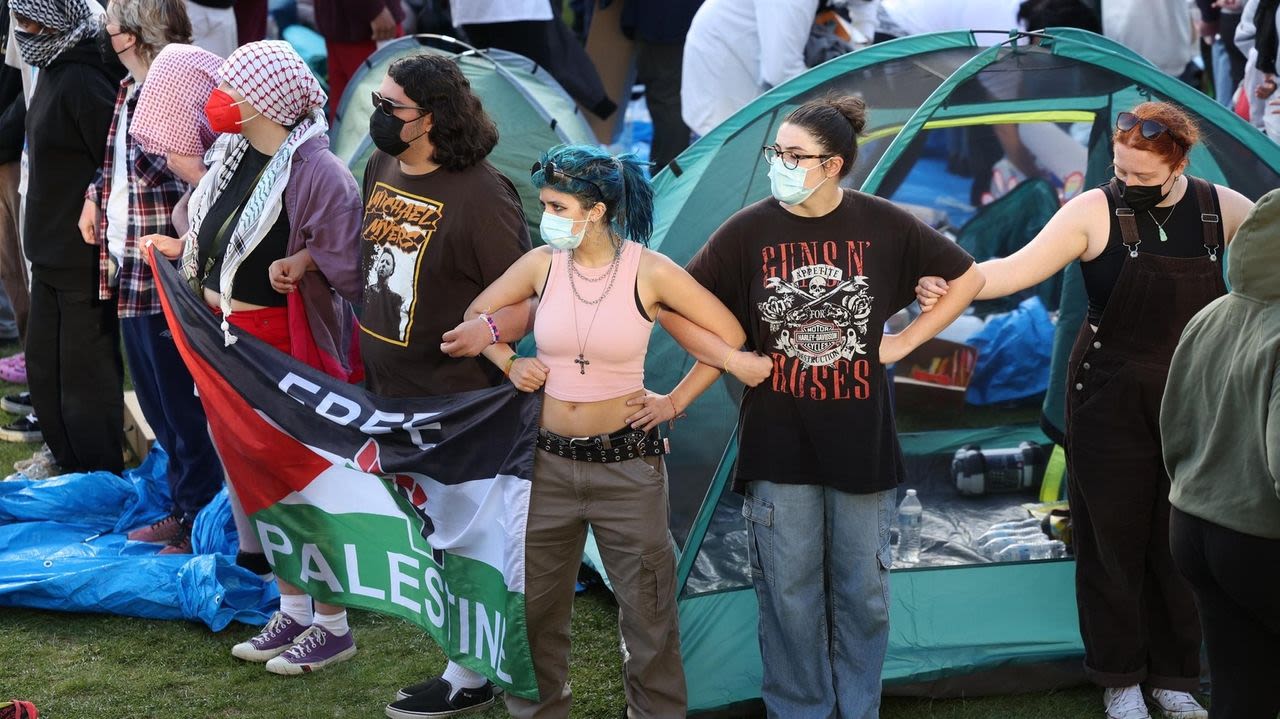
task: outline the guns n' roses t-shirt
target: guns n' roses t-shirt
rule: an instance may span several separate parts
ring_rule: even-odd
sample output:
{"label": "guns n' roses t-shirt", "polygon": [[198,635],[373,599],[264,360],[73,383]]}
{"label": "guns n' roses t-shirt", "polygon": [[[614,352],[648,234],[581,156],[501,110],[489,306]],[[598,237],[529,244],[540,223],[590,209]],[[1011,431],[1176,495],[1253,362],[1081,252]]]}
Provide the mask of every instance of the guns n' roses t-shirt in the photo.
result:
{"label": "guns n' roses t-shirt", "polygon": [[388,397],[429,396],[481,389],[502,382],[502,373],[484,358],[451,358],[441,352],[442,335],[462,322],[463,313],[479,294],[531,248],[519,197],[512,183],[486,161],[459,172],[442,169],[418,177],[401,172],[398,160],[376,150],[367,165],[364,183],[365,208],[361,244],[362,266],[366,283],[361,318],[361,348],[370,390]]}
{"label": "guns n' roses t-shirt", "polygon": [[913,301],[918,278],[930,274],[953,280],[968,270],[974,260],[956,244],[886,200],[847,189],[839,207],[820,218],[793,215],[771,197],[743,209],[719,228],[686,269],[734,313],[747,333],[747,348],[773,358],[772,378],[746,391],[742,402],[735,486],[740,492],[747,481],[760,480],[791,484],[820,484],[857,494],[893,489],[904,477],[904,467],[895,430],[886,373],[878,358],[885,320]]}

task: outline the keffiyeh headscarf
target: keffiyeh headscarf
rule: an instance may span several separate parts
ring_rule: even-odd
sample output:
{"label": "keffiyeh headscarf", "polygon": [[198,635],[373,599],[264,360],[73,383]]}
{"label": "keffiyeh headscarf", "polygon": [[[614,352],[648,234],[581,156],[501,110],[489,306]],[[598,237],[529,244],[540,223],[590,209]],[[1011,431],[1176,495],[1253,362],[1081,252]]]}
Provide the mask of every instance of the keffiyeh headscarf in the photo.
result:
{"label": "keffiyeh headscarf", "polygon": [[152,154],[169,153],[202,157],[217,137],[210,127],[203,107],[218,82],[215,75],[224,60],[217,55],[192,45],[174,43],[166,46],[156,56],[140,92],[129,130],[130,136],[140,143],[143,150]]}
{"label": "keffiyeh headscarf", "polygon": [[[255,249],[279,217],[295,151],[311,138],[324,135],[328,128],[322,107],[327,96],[302,59],[287,42],[261,41],[242,46],[221,66],[217,75],[248,100],[254,110],[273,122],[291,128],[290,133],[271,158],[244,205],[244,209],[227,243],[220,275],[222,324],[226,346],[235,342],[227,318],[233,312],[230,305],[236,273],[246,257]],[[200,280],[198,235],[207,213],[228,185],[249,145],[244,135],[223,134],[208,154],[212,161],[208,172],[196,187],[189,204],[191,226],[181,263],[182,274],[190,280]]]}
{"label": "keffiyeh headscarf", "polygon": [[21,15],[39,23],[53,32],[41,34],[34,34],[15,29],[15,36],[23,61],[30,65],[41,68],[46,67],[61,54],[98,30],[98,9],[85,0],[10,0],[10,8],[14,14]]}
{"label": "keffiyeh headscarf", "polygon": [[311,108],[323,106],[327,99],[327,95],[300,55],[286,41],[261,41],[240,46],[218,70],[218,79],[228,84],[245,98],[253,108],[275,123],[288,127],[306,114]]}

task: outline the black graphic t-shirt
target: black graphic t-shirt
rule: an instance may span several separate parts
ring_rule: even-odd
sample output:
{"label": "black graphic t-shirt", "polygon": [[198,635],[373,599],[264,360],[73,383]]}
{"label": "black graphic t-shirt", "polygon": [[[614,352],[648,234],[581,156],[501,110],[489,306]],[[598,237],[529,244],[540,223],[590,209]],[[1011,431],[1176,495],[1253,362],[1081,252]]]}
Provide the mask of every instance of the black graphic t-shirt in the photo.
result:
{"label": "black graphic t-shirt", "polygon": [[821,218],[792,215],[771,197],[743,209],[725,223],[688,265],[689,272],[732,310],[747,333],[747,348],[773,358],[773,377],[746,392],[742,401],[735,486],[740,492],[747,482],[761,480],[787,484],[817,484],[859,494],[890,490],[904,479],[904,467],[896,435],[886,373],[878,358],[884,322],[914,299],[914,288],[920,276],[960,277],[974,263],[971,257],[956,244],[886,200],[846,189],[841,205]]}
{"label": "black graphic t-shirt", "polygon": [[453,359],[439,351],[443,333],[457,326],[474,298],[532,247],[519,198],[513,184],[486,161],[459,173],[442,169],[417,177],[403,173],[396,159],[376,150],[367,165],[363,193],[365,201],[361,248],[362,268],[366,279],[361,324],[361,347],[370,391],[388,397],[431,396],[492,387],[502,380],[502,374],[484,357]]}

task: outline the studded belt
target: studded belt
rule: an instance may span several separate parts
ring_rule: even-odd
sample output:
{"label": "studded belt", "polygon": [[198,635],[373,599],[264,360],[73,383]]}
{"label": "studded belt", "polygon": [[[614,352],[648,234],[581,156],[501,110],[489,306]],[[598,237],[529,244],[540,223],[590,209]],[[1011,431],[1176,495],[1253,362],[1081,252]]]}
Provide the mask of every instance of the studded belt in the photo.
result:
{"label": "studded belt", "polygon": [[613,433],[581,437],[569,437],[557,434],[544,429],[539,430],[537,447],[547,452],[576,461],[607,463],[620,462],[642,457],[659,456],[666,453],[665,442],[656,428],[648,432],[627,428]]}

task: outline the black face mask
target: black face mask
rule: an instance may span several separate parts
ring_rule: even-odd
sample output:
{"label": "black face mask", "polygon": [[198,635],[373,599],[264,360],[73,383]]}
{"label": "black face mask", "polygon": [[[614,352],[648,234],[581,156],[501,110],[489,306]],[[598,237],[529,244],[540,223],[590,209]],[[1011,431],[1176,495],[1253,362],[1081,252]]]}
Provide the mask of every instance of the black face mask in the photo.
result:
{"label": "black face mask", "polygon": [[427,131],[421,133],[410,141],[404,141],[401,137],[402,130],[408,122],[393,115],[389,115],[375,108],[370,118],[369,135],[378,149],[391,156],[398,156],[410,148],[412,142],[425,135]]}
{"label": "black face mask", "polygon": [[1168,192],[1163,191],[1163,183],[1159,185],[1133,185],[1121,182],[1123,189],[1123,198],[1126,204],[1135,212],[1146,212],[1155,207],[1169,195],[1172,189]]}
{"label": "black face mask", "polygon": [[103,61],[109,68],[125,68],[119,57],[119,53],[116,52],[112,44],[112,36],[105,27],[101,27],[95,38],[98,50]]}

